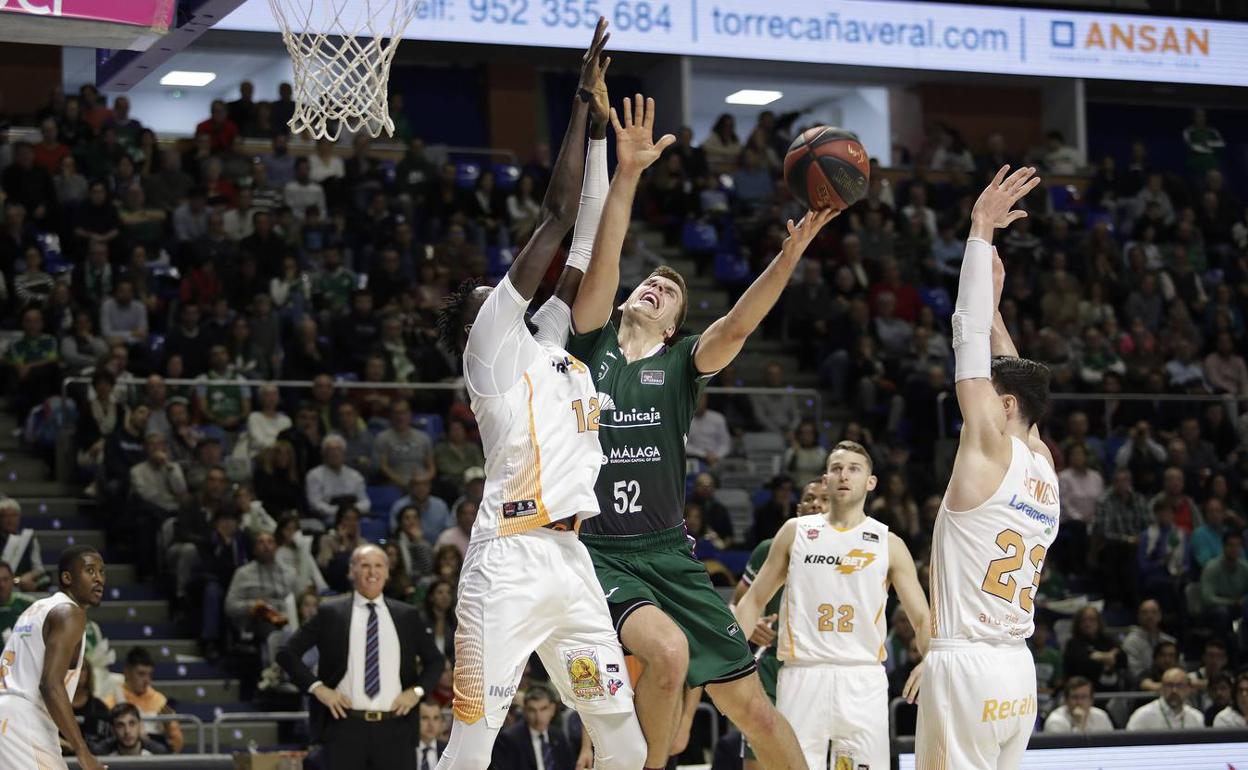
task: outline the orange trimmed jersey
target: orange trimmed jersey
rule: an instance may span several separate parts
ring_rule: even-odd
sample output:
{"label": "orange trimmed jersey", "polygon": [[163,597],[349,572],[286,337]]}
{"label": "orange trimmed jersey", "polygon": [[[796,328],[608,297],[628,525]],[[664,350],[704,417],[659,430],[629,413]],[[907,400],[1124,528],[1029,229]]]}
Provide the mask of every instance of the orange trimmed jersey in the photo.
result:
{"label": "orange trimmed jersey", "polygon": [[579,514],[583,518],[599,513],[594,487],[603,460],[599,437],[600,408],[596,389],[587,366],[557,344],[557,335],[532,335],[524,325],[522,310],[526,304],[505,278],[486,301],[473,325],[465,358],[466,382],[483,443],[486,477],[483,498],[472,531],[473,541],[516,534]]}
{"label": "orange trimmed jersey", "polygon": [[[19,616],[0,655],[0,695],[19,696],[35,704],[46,714],[47,708],[39,689],[42,676],[46,650],[44,628],[48,614],[56,607],[63,604],[73,604],[74,600],[65,593],[59,591],[53,595],[36,601]],[[73,667],[66,672],[65,683],[67,694],[71,699],[76,691],[81,671],[86,644],[84,632]]]}
{"label": "orange trimmed jersey", "polygon": [[951,511],[943,499],[934,529],[930,565],[931,638],[997,642],[1020,641],[1030,637],[1034,629],[1034,605],[1044,562],[1058,531],[1060,512],[1058,478],[1046,458],[1015,437],[1011,437],[1012,455],[1010,465],[997,490],[983,503],[969,511]]}
{"label": "orange trimmed jersey", "polygon": [[795,518],[796,531],[790,553],[777,642],[778,658],[786,664],[870,665],[882,663],[886,657],[885,644],[886,628],[884,613],[888,592],[889,546],[887,525],[870,517],[852,529],[838,530],[822,513]]}

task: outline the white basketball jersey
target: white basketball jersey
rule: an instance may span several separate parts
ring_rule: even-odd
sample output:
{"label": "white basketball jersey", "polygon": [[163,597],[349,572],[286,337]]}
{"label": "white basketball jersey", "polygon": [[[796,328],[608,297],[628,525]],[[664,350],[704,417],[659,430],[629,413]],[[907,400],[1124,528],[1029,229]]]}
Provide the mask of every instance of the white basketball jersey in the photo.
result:
{"label": "white basketball jersey", "polygon": [[854,665],[877,664],[886,659],[884,609],[887,598],[889,561],[888,526],[870,517],[856,527],[842,531],[832,526],[823,514],[797,517],[795,537],[791,548],[783,603],[781,607],[777,655],[784,663]]}
{"label": "white basketball jersey", "polygon": [[1057,534],[1060,511],[1058,479],[1048,461],[1019,439],[1011,436],[1012,459],[999,488],[981,505],[969,511],[951,511],[943,499],[933,534],[930,575],[932,638],[984,641],[1018,641],[1030,637],[1034,628],[1034,602],[1045,557]]}
{"label": "white basketball jersey", "polygon": [[598,437],[600,414],[597,392],[587,367],[560,347],[549,343],[540,343],[541,354],[527,368],[522,378],[502,396],[484,397],[473,394],[471,404],[479,426],[486,462],[486,480],[483,498],[472,532],[473,539],[515,534],[580,513],[583,518],[600,513],[594,487],[603,459]]}
{"label": "white basketball jersey", "polygon": [[[46,712],[46,708],[39,690],[45,655],[44,622],[49,612],[59,605],[75,603],[65,592],[57,592],[51,596],[38,600],[20,615],[11,631],[9,639],[0,655],[0,693],[7,695],[19,695],[36,704]],[[81,670],[86,643],[84,630],[76,662],[66,675],[64,684],[71,699],[76,691]]]}

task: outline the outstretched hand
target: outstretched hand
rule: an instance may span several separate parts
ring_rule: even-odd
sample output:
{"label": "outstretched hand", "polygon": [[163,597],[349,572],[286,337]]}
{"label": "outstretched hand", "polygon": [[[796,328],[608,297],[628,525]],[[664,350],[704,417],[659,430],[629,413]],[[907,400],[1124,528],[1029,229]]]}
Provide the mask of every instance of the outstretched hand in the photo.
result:
{"label": "outstretched hand", "polygon": [[623,125],[614,107],[609,115],[616,135],[617,166],[620,170],[638,174],[657,160],[665,149],[676,141],[672,134],[663,135],[656,144],[653,140],[653,127],[655,115],[655,103],[653,98],[644,99],[638,92],[631,101],[627,96],[623,101]]}
{"label": "outstretched hand", "polygon": [[596,85],[601,78],[610,62],[610,58],[605,56],[603,52],[610,36],[606,31],[608,23],[604,17],[600,17],[597,23],[592,43],[583,56],[579,87],[592,93]]}
{"label": "outstretched hand", "polygon": [[787,221],[787,227],[788,235],[782,245],[782,254],[801,256],[820,230],[829,222],[841,213],[841,209],[824,209],[816,211],[809,211],[796,225],[791,219]]}
{"label": "outstretched hand", "polygon": [[1022,167],[1006,176],[1010,166],[1006,165],[1001,167],[975,203],[971,213],[972,223],[972,235],[980,234],[976,237],[983,237],[985,233],[990,237],[992,230],[1006,227],[1013,222],[1027,216],[1027,212],[1023,210],[1013,210],[1014,205],[1033,190],[1042,180],[1035,175],[1036,171],[1035,167]]}

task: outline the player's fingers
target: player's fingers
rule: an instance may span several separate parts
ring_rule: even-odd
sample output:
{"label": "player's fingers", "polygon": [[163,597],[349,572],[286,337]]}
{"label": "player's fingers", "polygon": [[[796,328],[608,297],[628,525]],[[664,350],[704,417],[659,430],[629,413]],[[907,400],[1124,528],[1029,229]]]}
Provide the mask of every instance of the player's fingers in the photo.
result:
{"label": "player's fingers", "polygon": [[1009,165],[1007,164],[1001,167],[993,178],[991,184],[994,186],[1000,186],[1006,175],[1009,169]]}
{"label": "player's fingers", "polygon": [[605,80],[605,77],[611,63],[612,57],[604,55],[601,60],[600,67],[600,78]]}
{"label": "player's fingers", "polygon": [[1005,226],[1007,226],[1015,221],[1027,217],[1028,215],[1026,211],[1021,209],[1011,211],[1006,215],[1005,222]]}
{"label": "player's fingers", "polygon": [[1016,201],[1026,196],[1039,185],[1043,180],[1039,177],[1033,177],[1022,185],[1014,192],[1012,198]]}
{"label": "player's fingers", "polygon": [[615,108],[611,108],[609,117],[613,128],[616,132],[621,132],[624,130],[621,125]]}
{"label": "player's fingers", "polygon": [[593,40],[591,43],[591,50],[597,47],[602,39],[604,33],[607,27],[607,21],[604,17],[600,16],[597,22],[595,29]]}
{"label": "player's fingers", "polygon": [[787,231],[790,236],[794,235],[796,231],[796,227],[794,222],[791,218],[787,222]]}
{"label": "player's fingers", "polygon": [[644,126],[648,129],[653,129],[653,127],[655,116],[655,100],[649,96],[645,102]]}
{"label": "player's fingers", "polygon": [[634,102],[633,106],[635,111],[634,120],[635,125],[643,126],[645,121],[645,101],[642,94],[636,93],[634,98]]}
{"label": "player's fingers", "polygon": [[625,96],[623,100],[623,106],[624,128],[628,129],[633,127],[632,103],[630,97]]}
{"label": "player's fingers", "polygon": [[1020,185],[1030,176],[1035,173],[1035,169],[1031,167],[1020,167],[1004,179],[1003,185],[1007,190],[1012,189]]}
{"label": "player's fingers", "polygon": [[668,147],[675,143],[676,139],[672,134],[666,134],[655,144],[655,148],[660,154]]}

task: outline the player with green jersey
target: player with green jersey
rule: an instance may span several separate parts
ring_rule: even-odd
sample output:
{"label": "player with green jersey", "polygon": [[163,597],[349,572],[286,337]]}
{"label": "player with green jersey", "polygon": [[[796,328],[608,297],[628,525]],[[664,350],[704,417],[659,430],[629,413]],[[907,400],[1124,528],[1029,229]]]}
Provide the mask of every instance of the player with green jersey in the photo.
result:
{"label": "player with green jersey", "polygon": [[735,358],[746,340],[778,300],[807,245],[837,211],[809,212],[800,224],[788,223],[788,236],[779,254],[729,312],[700,335],[677,338],[689,304],[685,283],[677,271],[658,267],[624,302],[618,326],[610,322],[619,281],[619,258],[639,177],[675,139],[669,135],[653,142],[654,103],[624,99],[623,125],[613,110],[618,163],[598,228],[593,257],[573,308],[574,336],[567,349],[591,369],[600,395],[585,419],[598,425],[604,463],[595,486],[603,514],[582,525],[581,536],[590,553],[623,646],[645,665],[635,689],[635,705],[649,747],[646,768],[665,767],[681,712],[684,686],[704,686],[717,707],[743,731],[768,769],[806,768],[793,731],[764,693],[744,634],[711,583],[703,565],[694,558],[683,525],[686,456],[685,441],[698,398],[710,378]]}

